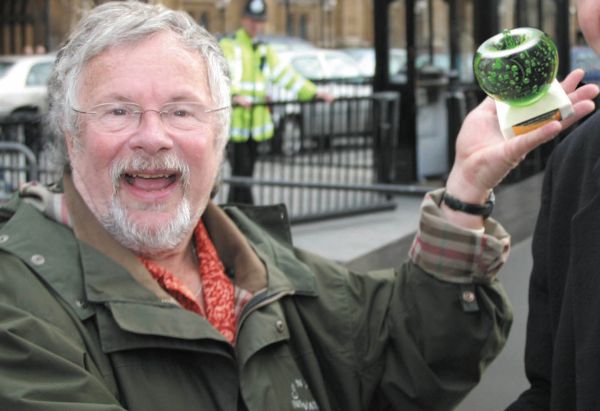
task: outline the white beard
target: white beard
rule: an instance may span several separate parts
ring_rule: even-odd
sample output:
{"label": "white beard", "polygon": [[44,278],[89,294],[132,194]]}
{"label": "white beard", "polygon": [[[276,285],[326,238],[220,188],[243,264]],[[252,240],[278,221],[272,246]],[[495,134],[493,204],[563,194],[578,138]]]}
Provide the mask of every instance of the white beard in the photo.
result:
{"label": "white beard", "polygon": [[125,209],[117,197],[113,197],[108,213],[101,218],[100,222],[104,227],[120,244],[138,254],[145,255],[150,255],[174,249],[194,227],[190,204],[186,197],[184,198],[177,208],[175,216],[166,224],[159,227],[151,226],[142,222],[135,223],[130,220]]}
{"label": "white beard", "polygon": [[[187,194],[189,190],[189,168],[174,155],[164,157],[152,158],[135,157],[127,161],[117,163],[110,169],[113,182],[113,195],[106,213],[100,216],[99,220],[102,225],[120,244],[138,254],[145,255],[151,255],[175,249],[194,227],[198,216],[192,214],[191,206]],[[121,178],[124,170],[136,170],[141,171],[152,168],[178,170],[181,174],[181,182],[185,196],[177,207],[175,214],[171,220],[160,226],[152,226],[143,221],[134,222],[128,214],[127,208],[121,202],[117,194],[121,183]],[[160,211],[164,207],[160,204],[146,208],[146,211]]]}

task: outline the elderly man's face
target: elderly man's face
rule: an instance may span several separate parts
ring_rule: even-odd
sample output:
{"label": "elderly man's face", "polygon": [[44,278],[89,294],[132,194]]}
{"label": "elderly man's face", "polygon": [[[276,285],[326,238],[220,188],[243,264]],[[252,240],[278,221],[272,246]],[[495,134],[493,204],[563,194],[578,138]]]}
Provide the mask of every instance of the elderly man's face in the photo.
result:
{"label": "elderly man's face", "polygon": [[[138,253],[152,255],[184,247],[208,201],[221,159],[216,147],[217,126],[213,121],[186,131],[166,126],[157,111],[145,111],[138,126],[119,131],[110,131],[98,121],[98,117],[90,114],[81,114],[80,136],[66,137],[75,186],[88,206],[105,227],[124,245]],[[205,64],[199,54],[185,50],[171,33],[159,33],[135,45],[117,46],[107,50],[90,61],[82,74],[77,108],[86,111],[101,111],[93,108],[103,103],[133,103],[145,110],[161,110],[167,103],[180,102],[198,103],[209,109],[214,107],[210,94]],[[114,110],[109,114],[120,116],[122,111]]]}
{"label": "elderly man's face", "polygon": [[600,55],[600,1],[596,0],[577,0],[577,13],[580,26],[589,45],[594,49],[596,53]]}

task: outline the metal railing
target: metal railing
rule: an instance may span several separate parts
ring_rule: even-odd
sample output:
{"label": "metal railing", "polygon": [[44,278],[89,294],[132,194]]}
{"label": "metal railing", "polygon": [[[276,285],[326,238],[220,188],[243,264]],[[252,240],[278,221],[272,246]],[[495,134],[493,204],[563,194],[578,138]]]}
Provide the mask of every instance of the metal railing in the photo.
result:
{"label": "metal railing", "polygon": [[21,143],[0,141],[0,201],[7,199],[12,191],[16,191],[22,183],[38,179],[38,173],[37,160],[34,154],[28,147]]}
{"label": "metal railing", "polygon": [[339,97],[331,103],[319,101],[300,102],[296,101],[284,101],[268,103],[275,126],[275,135],[273,139],[258,144],[258,154],[253,176],[232,176],[230,164],[226,164],[222,173],[223,187],[217,197],[218,202],[224,202],[230,189],[235,186],[250,187],[256,204],[286,203],[292,221],[307,221],[394,207],[393,194],[422,194],[427,189],[417,186],[403,185],[385,186],[397,179],[394,173],[398,159],[399,145],[397,139],[400,95],[394,91],[363,96]]}
{"label": "metal railing", "polygon": [[40,126],[39,118],[34,118],[29,121],[0,121],[0,200],[5,200],[24,183],[28,181],[38,181],[42,183],[49,183],[55,181],[58,173],[49,166],[48,153],[42,148],[46,139]]}

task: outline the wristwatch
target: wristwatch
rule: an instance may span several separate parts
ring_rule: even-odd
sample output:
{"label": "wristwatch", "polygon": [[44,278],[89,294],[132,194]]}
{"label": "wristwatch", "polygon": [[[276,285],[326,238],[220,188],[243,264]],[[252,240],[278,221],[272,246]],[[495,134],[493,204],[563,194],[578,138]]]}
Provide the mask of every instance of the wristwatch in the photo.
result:
{"label": "wristwatch", "polygon": [[442,197],[442,201],[451,209],[469,214],[481,216],[485,219],[489,217],[492,213],[495,202],[495,196],[493,191],[490,191],[489,197],[484,204],[480,204],[466,203],[450,195],[445,191]]}

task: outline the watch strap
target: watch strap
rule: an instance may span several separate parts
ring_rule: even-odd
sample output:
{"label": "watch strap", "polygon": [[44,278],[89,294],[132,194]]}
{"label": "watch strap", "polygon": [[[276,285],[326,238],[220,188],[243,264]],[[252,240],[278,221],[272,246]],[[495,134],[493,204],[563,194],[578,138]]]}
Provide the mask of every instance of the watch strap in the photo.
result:
{"label": "watch strap", "polygon": [[488,198],[484,204],[479,204],[467,203],[462,201],[457,198],[450,195],[445,191],[442,198],[443,203],[447,205],[450,209],[474,215],[482,216],[484,219],[489,217],[492,213],[495,201],[494,191],[491,191]]}

